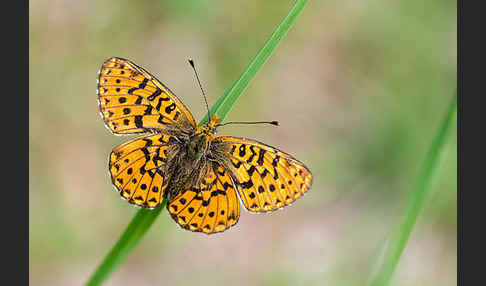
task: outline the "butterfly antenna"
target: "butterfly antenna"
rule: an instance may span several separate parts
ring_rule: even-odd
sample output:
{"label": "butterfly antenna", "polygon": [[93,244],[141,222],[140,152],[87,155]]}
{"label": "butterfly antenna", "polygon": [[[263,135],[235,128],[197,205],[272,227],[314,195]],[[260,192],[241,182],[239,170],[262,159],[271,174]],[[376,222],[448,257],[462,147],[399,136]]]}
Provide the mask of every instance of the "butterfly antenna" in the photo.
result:
{"label": "butterfly antenna", "polygon": [[280,126],[280,123],[277,121],[259,121],[257,122],[229,122],[221,124],[218,125],[218,127],[230,124],[269,124],[277,126]]}
{"label": "butterfly antenna", "polygon": [[207,100],[205,93],[203,89],[197,72],[195,68],[194,62],[192,58],[189,58],[188,61],[191,66],[193,69],[200,88],[202,92],[204,98],[208,113],[208,120],[211,120],[210,111]]}

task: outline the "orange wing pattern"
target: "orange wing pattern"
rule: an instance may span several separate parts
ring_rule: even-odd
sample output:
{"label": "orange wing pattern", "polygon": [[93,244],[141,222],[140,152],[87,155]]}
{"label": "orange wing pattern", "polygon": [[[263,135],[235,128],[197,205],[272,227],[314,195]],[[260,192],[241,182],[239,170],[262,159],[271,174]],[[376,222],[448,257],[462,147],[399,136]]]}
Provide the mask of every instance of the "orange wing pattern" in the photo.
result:
{"label": "orange wing pattern", "polygon": [[114,186],[116,186],[122,197],[126,199],[131,203],[142,207],[151,208],[157,207],[162,202],[169,178],[167,161],[171,160],[173,156],[177,151],[178,145],[174,144],[176,139],[168,135],[156,134],[151,134],[138,137],[117,147],[110,153],[109,168]]}
{"label": "orange wing pattern", "polygon": [[220,153],[219,158],[229,157],[229,161],[225,160],[225,165],[231,172],[241,199],[248,211],[255,212],[261,212],[272,211],[290,204],[303,195],[312,186],[312,175],[309,169],[302,163],[290,155],[268,145],[249,139],[225,136],[215,138],[212,144],[212,148],[215,152]]}
{"label": "orange wing pattern", "polygon": [[209,168],[206,176],[202,179],[200,183],[192,188],[180,192],[168,203],[167,208],[173,219],[182,227],[189,230],[209,234],[221,232],[236,224],[238,221],[240,213],[240,208],[234,185],[228,172],[224,170],[222,166],[215,162],[209,162],[206,167]]}
{"label": "orange wing pattern", "polygon": [[[250,212],[264,212],[276,210],[290,204],[309,190],[312,184],[312,174],[305,165],[290,155],[268,145],[249,139],[225,136],[213,138],[220,119],[215,115],[208,125],[198,127],[192,115],[176,95],[147,71],[129,60],[113,57],[104,62],[99,72],[97,90],[99,108],[106,126],[115,134],[125,134],[148,133],[114,148],[110,155],[109,168],[113,184],[123,198],[135,205],[146,208],[159,207],[163,199],[169,200],[167,208],[173,219],[184,229],[210,234],[224,231],[237,223],[240,216],[240,201]],[[209,149],[202,150],[197,148],[210,142]]]}
{"label": "orange wing pattern", "polygon": [[125,59],[114,57],[107,60],[102,66],[99,74],[97,90],[100,110],[106,126],[115,134],[126,134],[141,133],[156,129],[165,134],[187,133],[197,127],[196,123],[193,117],[177,96],[158,80],[144,69]]}

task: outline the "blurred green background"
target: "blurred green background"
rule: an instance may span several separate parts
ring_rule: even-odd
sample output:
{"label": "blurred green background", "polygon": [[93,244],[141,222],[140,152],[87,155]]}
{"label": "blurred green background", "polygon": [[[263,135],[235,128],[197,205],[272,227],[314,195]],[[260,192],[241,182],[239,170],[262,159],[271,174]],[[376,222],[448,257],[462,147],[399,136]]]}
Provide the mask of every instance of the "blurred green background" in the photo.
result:
{"label": "blurred green background", "polygon": [[[375,270],[388,236],[401,220],[420,165],[445,113],[456,86],[456,1],[425,1],[323,1],[311,0],[273,55],[235,104],[225,121],[279,120],[282,126],[227,126],[220,129],[219,134],[254,138],[293,154],[314,172],[314,185],[308,194],[289,207],[271,214],[253,215],[243,210],[237,226],[221,234],[210,236],[181,230],[165,211],[126,261],[105,284],[112,285],[364,285]],[[104,60],[112,56],[125,57],[144,67],[170,87],[190,109],[198,121],[205,115],[204,101],[186,58],[194,58],[211,105],[245,68],[292,6],[293,1],[208,1],[104,1],[30,0],[29,132],[30,170],[29,263],[31,285],[83,285],[138,210],[113,191],[107,169],[108,155],[113,148],[134,136],[119,137],[110,134],[99,115],[95,91],[97,72]],[[456,285],[456,218],[457,146],[454,133],[450,138],[433,184],[433,192],[415,228],[393,279],[393,285]]]}

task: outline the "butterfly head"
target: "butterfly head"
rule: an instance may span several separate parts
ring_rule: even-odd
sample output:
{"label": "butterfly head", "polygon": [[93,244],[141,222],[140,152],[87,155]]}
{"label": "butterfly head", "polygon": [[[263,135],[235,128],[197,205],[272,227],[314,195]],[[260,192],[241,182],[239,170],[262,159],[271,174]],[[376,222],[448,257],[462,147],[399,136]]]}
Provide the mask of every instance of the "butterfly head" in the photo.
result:
{"label": "butterfly head", "polygon": [[222,119],[215,114],[207,124],[209,129],[214,133],[215,133],[215,131]]}

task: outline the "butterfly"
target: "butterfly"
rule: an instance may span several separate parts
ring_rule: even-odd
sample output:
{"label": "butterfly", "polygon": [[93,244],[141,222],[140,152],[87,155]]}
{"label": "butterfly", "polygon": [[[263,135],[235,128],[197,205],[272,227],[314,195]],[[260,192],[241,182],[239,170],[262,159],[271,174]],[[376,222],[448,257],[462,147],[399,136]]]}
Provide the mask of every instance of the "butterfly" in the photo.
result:
{"label": "butterfly", "polygon": [[107,128],[116,135],[143,134],[113,149],[109,157],[109,170],[113,184],[123,198],[132,204],[145,208],[157,208],[165,198],[168,202],[166,208],[173,219],[184,229],[209,234],[221,232],[235,225],[240,218],[240,201],[248,211],[259,213],[273,211],[291,204],[309,190],[312,184],[312,174],[306,166],[292,156],[276,148],[251,139],[228,136],[214,136],[221,120],[217,115],[212,116],[209,122],[199,127],[188,109],[174,93],[145,69],[126,59],[113,57],[104,62],[99,72],[97,88],[98,101],[101,115]]}

